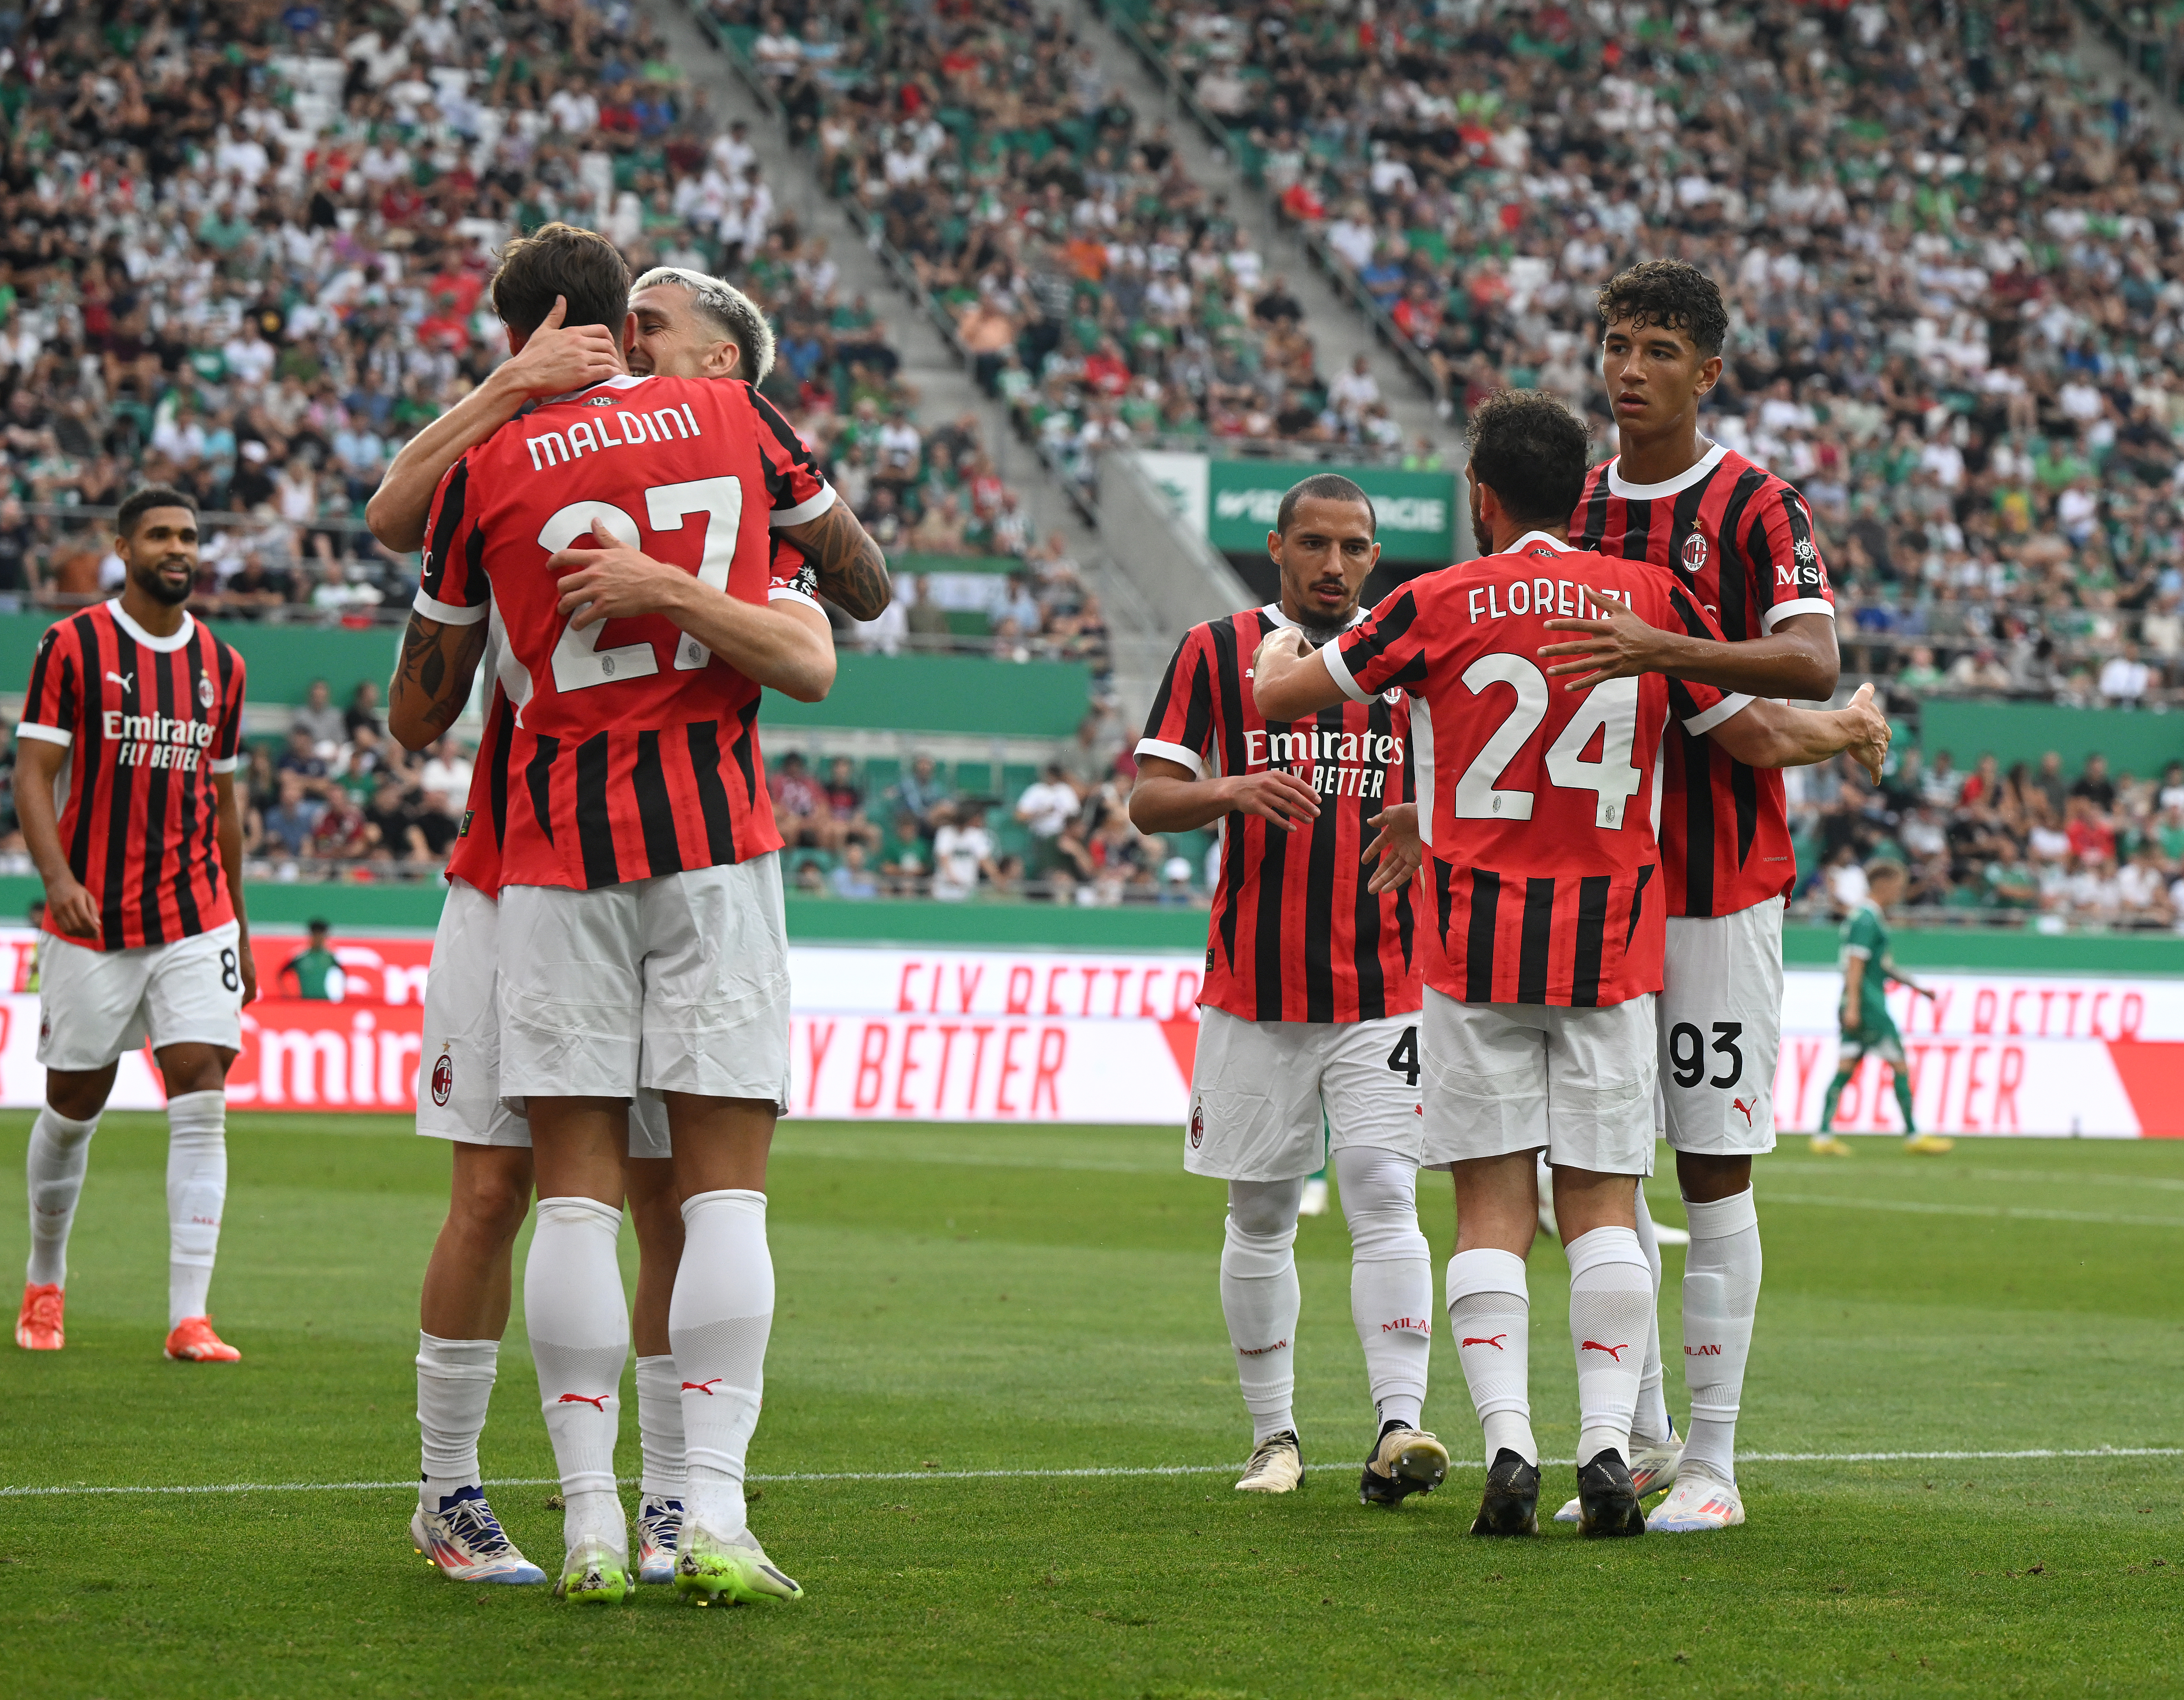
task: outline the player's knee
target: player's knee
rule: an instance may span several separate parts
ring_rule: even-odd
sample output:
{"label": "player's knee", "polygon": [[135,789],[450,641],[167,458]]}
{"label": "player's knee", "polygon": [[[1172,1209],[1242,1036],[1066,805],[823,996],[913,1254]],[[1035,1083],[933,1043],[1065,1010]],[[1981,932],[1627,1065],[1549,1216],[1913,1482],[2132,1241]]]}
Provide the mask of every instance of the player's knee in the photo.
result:
{"label": "player's knee", "polygon": [[189,1043],[170,1046],[156,1053],[165,1092],[170,1098],[191,1093],[223,1089],[226,1075],[237,1053],[231,1049],[203,1043]]}
{"label": "player's knee", "polygon": [[72,1121],[87,1121],[101,1113],[110,1092],[116,1070],[110,1065],[105,1069],[85,1071],[47,1070],[46,1102],[57,1114]]}
{"label": "player's knee", "polygon": [[459,1147],[459,1152],[472,1158],[467,1162],[459,1154],[451,1190],[449,1218],[461,1231],[482,1240],[513,1242],[528,1209],[532,1184],[529,1153],[510,1148]]}
{"label": "player's knee", "polygon": [[1229,1186],[1229,1219],[1237,1232],[1251,1239],[1273,1239],[1294,1231],[1301,1208],[1304,1182],[1301,1177],[1293,1181],[1267,1182],[1232,1181]]}
{"label": "player's knee", "polygon": [[1728,1197],[1750,1188],[1752,1161],[1750,1155],[1678,1152],[1677,1169],[1680,1191],[1685,1200],[1711,1202]]}

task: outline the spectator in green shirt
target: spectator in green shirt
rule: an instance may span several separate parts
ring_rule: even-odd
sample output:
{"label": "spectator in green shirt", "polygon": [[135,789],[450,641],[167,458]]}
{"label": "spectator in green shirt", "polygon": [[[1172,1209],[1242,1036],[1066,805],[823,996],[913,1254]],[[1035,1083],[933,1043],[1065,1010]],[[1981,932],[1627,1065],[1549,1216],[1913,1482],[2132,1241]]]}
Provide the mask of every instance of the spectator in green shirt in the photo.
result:
{"label": "spectator in green shirt", "polygon": [[308,947],[284,964],[279,974],[283,981],[293,977],[297,996],[304,1000],[342,1002],[345,994],[345,974],[335,955],[328,947],[329,924],[322,919],[308,922]]}

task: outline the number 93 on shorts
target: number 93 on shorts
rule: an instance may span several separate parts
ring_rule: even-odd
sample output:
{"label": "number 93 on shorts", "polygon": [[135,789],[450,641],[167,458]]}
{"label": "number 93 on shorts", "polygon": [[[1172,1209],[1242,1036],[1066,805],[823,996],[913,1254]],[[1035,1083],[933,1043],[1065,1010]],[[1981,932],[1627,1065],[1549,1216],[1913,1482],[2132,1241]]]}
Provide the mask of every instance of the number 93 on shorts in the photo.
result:
{"label": "number 93 on shorts", "polygon": [[1775,1147],[1774,1086],[1780,1052],[1783,981],[1781,945],[1783,904],[1771,900],[1730,914],[1713,917],[1670,917],[1667,921],[1663,991],[1659,1001],[1659,1086],[1662,1129],[1672,1148],[1705,1155],[1763,1155]]}
{"label": "number 93 on shorts", "polygon": [[1355,1146],[1390,1150],[1416,1159],[1420,1147],[1418,1017],[1411,1014],[1351,1023],[1246,1020],[1217,1008],[1204,1006],[1197,1041],[1184,1162],[1187,1172],[1226,1180],[1265,1181],[1301,1179],[1323,1166],[1331,1151]]}
{"label": "number 93 on shorts", "polygon": [[103,952],[50,934],[42,938],[40,960],[41,1024],[36,1060],[49,1069],[70,1072],[98,1070],[148,1041],[155,1050],[181,1043],[202,1043],[236,1052],[242,1048],[239,927],[233,919],[210,931],[160,945]]}

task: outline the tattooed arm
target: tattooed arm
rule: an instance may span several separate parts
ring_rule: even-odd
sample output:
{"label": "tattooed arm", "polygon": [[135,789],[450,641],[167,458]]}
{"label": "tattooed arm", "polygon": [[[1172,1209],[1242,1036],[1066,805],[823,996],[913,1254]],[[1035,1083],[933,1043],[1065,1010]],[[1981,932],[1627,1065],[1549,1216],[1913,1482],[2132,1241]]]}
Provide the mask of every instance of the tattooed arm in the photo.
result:
{"label": "tattooed arm", "polygon": [[387,706],[388,729],[406,750],[418,752],[438,739],[458,716],[469,698],[474,673],[486,646],[487,624],[482,619],[465,624],[444,624],[414,612],[410,616],[397,668],[390,686]]}
{"label": "tattooed arm", "polygon": [[798,525],[783,528],[779,535],[795,543],[816,570],[819,592],[859,621],[875,619],[891,601],[891,586],[884,554],[844,502],[838,499],[816,518]]}

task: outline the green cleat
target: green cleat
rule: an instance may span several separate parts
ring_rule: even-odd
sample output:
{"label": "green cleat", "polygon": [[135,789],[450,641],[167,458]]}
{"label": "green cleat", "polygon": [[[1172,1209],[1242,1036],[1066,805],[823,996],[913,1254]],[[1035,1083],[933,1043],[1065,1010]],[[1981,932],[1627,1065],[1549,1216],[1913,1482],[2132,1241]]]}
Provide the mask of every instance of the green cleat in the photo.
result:
{"label": "green cleat", "polygon": [[675,1567],[674,1585],[679,1595],[701,1608],[720,1603],[746,1603],[766,1600],[792,1601],[804,1597],[801,1586],[773,1566],[755,1539],[747,1533],[738,1542],[724,1542],[700,1525],[685,1522]]}
{"label": "green cleat", "polygon": [[601,1542],[587,1542],[568,1551],[561,1578],[553,1591],[555,1597],[579,1604],[615,1604],[625,1601],[634,1591],[626,1554]]}

